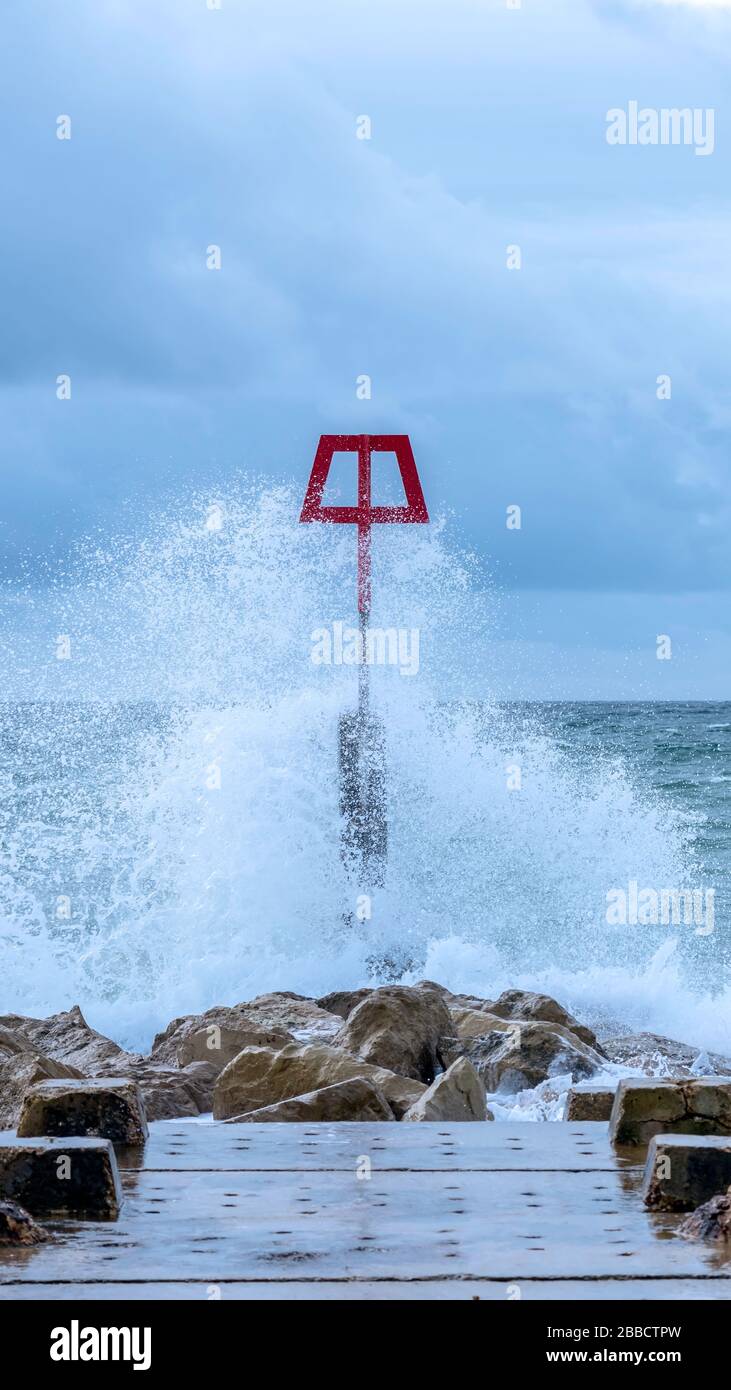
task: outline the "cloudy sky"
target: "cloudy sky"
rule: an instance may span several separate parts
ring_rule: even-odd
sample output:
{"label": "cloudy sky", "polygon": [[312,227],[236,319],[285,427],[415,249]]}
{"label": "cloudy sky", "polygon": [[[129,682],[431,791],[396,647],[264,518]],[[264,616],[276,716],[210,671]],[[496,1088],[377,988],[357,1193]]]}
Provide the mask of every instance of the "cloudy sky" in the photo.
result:
{"label": "cloudy sky", "polygon": [[[730,698],[731,338],[730,211],[731,6],[719,0],[524,0],[517,10],[506,0],[307,0],[200,0],[29,0],[4,12],[3,181],[0,394],[3,494],[0,548],[8,582],[44,581],[80,535],[99,525],[116,530],[191,484],[213,488],[242,468],[305,482],[320,432],[409,432],[432,510],[449,509],[464,540],[486,558],[506,592],[503,662],[526,672],[520,694],[553,696]],[[605,113],[635,101],[642,107],[713,109],[714,149],[706,157],[687,145],[609,146]],[[673,661],[655,659],[658,633],[673,636]],[[522,507],[522,530],[506,529],[506,506]],[[221,246],[221,271],[206,268],[206,247]],[[71,377],[71,400],[57,400],[57,377]],[[522,268],[507,269],[506,247],[520,246]],[[358,400],[355,380],[370,376],[373,397]],[[71,140],[57,139],[58,116],[71,117]],[[657,378],[671,377],[671,399],[657,399]]]}

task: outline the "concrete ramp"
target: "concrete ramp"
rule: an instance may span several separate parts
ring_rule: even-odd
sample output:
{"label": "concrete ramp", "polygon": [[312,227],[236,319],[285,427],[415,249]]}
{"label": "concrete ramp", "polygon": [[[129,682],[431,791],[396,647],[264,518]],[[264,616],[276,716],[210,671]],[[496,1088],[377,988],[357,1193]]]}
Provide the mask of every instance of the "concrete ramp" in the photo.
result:
{"label": "concrete ramp", "polygon": [[681,1217],[648,1214],[641,1202],[642,1153],[615,1154],[604,1123],[252,1125],[213,1125],[173,1121],[153,1124],[144,1151],[119,1151],[124,1203],[117,1223],[56,1222],[53,1241],[29,1250],[0,1253],[0,1298],[365,1299],[728,1299],[731,1295],[731,1254],[677,1237]]}

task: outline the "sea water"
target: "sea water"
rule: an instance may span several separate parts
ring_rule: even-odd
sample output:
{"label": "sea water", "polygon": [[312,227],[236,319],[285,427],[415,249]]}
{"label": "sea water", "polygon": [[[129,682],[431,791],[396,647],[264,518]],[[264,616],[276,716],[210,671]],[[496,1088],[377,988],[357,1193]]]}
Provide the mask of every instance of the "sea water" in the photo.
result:
{"label": "sea water", "polygon": [[[393,665],[370,669],[373,703],[386,727],[390,855],[384,885],[376,891],[351,880],[341,858],[337,742],[338,717],[357,701],[357,668],[312,662],[313,631],[355,621],[353,528],[299,525],[295,491],[241,483],[211,507],[211,498],[185,498],[125,537],[90,541],[63,575],[12,586],[2,605],[6,682],[0,717],[0,1011],[41,1015],[79,1003],[91,1024],[138,1050],[173,1016],[283,988],[310,995],[387,980],[428,978],[491,998],[507,986],[543,990],[605,1031],[653,1030],[705,1048],[731,1052],[731,934],[729,923],[731,704],[527,704],[496,697],[489,662],[502,597],[450,538],[449,525],[383,528],[375,539],[373,623],[420,632],[420,670],[406,678]],[[690,923],[608,923],[607,894],[633,882],[646,889],[714,889],[715,929],[704,936]]]}

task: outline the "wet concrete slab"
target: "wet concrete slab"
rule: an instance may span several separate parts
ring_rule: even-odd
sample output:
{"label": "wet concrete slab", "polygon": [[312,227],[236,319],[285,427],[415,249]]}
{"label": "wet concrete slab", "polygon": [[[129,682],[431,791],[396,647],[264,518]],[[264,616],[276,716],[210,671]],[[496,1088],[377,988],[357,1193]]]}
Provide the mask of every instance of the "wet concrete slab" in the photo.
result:
{"label": "wet concrete slab", "polygon": [[174,1121],[152,1126],[146,1149],[118,1151],[120,1167],[171,1170],[215,1169],[237,1171],[331,1170],[350,1171],[359,1157],[365,1155],[392,1171],[449,1170],[456,1165],[463,1170],[516,1170],[521,1169],[587,1171],[602,1167],[612,1171],[629,1166],[642,1168],[644,1151],[634,1147],[617,1152],[609,1143],[607,1123],[554,1124],[518,1123],[422,1123],[415,1125],[363,1123],[315,1124],[211,1124]]}
{"label": "wet concrete slab", "polygon": [[[45,1301],[72,1302],[175,1301],[193,1302],[226,1300],[243,1301],[476,1301],[565,1301],[574,1302],[611,1301],[634,1303],[650,1301],[727,1301],[731,1295],[729,1279],[673,1279],[667,1280],[526,1280],[505,1282],[501,1280],[335,1281],[225,1282],[214,1287],[203,1282],[177,1282],[106,1284],[50,1284],[34,1286],[33,1294],[0,1284],[0,1302],[29,1297]],[[667,1321],[672,1322],[671,1309]]]}
{"label": "wet concrete slab", "polygon": [[100,1298],[270,1299],[601,1298],[730,1298],[731,1253],[678,1237],[679,1216],[648,1214],[641,1201],[642,1153],[616,1155],[608,1141],[606,1123],[471,1124],[209,1125],[172,1121],[153,1125],[145,1151],[119,1151],[124,1201],[117,1223],[52,1222],[52,1241],[30,1250],[0,1253],[0,1298]]}

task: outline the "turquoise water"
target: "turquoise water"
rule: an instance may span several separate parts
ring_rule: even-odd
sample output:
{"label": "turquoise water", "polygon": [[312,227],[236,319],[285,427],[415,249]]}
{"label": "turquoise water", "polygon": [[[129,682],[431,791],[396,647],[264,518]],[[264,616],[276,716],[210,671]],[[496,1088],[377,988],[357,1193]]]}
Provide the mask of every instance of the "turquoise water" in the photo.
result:
{"label": "turquoise water", "polygon": [[[313,993],[373,979],[373,954],[365,950],[369,930],[403,965],[406,980],[424,975],[487,994],[509,983],[540,984],[599,1022],[652,1027],[709,1046],[728,1046],[731,849],[731,704],[576,704],[449,707],[425,722],[422,749],[437,738],[457,774],[472,762],[473,787],[464,797],[417,772],[418,746],[400,758],[420,808],[410,815],[407,794],[393,804],[393,870],[387,894],[390,930],[367,923],[356,937],[341,923],[352,893],[340,865],[338,808],[323,765],[321,788],[288,779],[285,757],[235,709],[218,713],[241,766],[270,757],[276,770],[256,769],[261,821],[241,784],[222,801],[212,825],[202,779],[211,711],[137,703],[5,703],[0,712],[1,842],[0,1011],[42,1012],[80,1002],[94,1023],[139,1046],[174,1013],[279,987]],[[706,937],[687,927],[629,927],[617,934],[602,923],[604,893],[633,876],[658,888],[682,882],[715,888],[715,931]],[[541,777],[540,790],[504,797],[504,830],[494,803],[507,758],[520,759],[525,781]],[[305,710],[289,754],[312,739],[312,710]],[[324,874],[316,919],[307,856],[309,834],[315,873]],[[430,797],[429,831],[422,820],[425,789]],[[301,873],[305,915],[295,889]]]}
{"label": "turquoise water", "polygon": [[537,715],[558,746],[579,763],[599,753],[620,759],[636,785],[643,785],[674,813],[680,810],[687,821],[685,842],[698,867],[697,881],[714,887],[715,896],[715,930],[718,934],[710,952],[699,954],[700,977],[729,966],[731,959],[731,702],[673,702],[603,703],[578,702],[519,707],[530,721]]}

